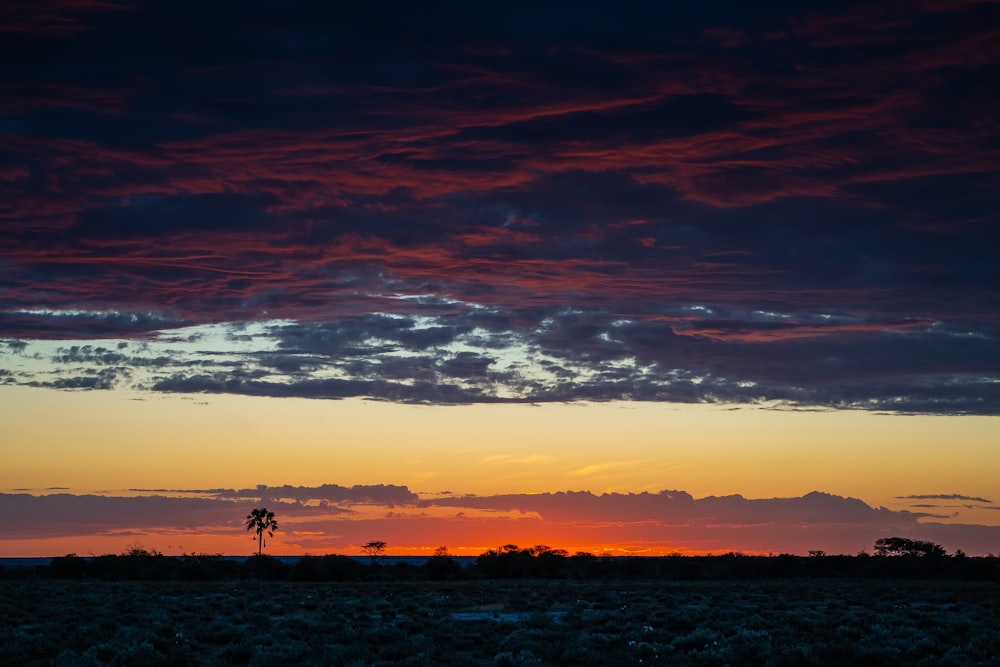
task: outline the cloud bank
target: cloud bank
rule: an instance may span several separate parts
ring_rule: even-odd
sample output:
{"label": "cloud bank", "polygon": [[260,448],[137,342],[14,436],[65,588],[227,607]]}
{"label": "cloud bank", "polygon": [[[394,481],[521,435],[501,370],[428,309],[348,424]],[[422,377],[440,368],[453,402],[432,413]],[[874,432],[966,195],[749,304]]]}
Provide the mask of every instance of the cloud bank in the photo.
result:
{"label": "cloud bank", "polygon": [[345,8],[323,2],[241,3],[238,12],[202,3],[44,1],[0,10],[4,72],[0,80],[0,382],[74,390],[226,393],[332,399],[353,396],[417,403],[606,400],[695,401],[953,414],[1000,414],[1000,320],[998,316],[997,139],[1000,9],[993,2],[812,3],[807,10],[780,2],[723,3],[713,13],[656,5],[605,13],[558,2],[525,7]]}
{"label": "cloud bank", "polygon": [[0,512],[21,518],[0,539],[0,551],[10,555],[60,555],[52,549],[61,546],[80,553],[123,550],[127,544],[140,543],[169,552],[209,551],[239,554],[250,549],[242,521],[252,507],[265,506],[276,513],[282,530],[271,543],[273,553],[360,553],[360,545],[375,539],[386,541],[395,553],[427,554],[444,544],[454,553],[475,555],[500,543],[538,544],[619,554],[708,553],[806,553],[811,550],[853,554],[869,548],[878,537],[897,535],[936,541],[951,551],[961,549],[970,554],[993,552],[1000,534],[1000,527],[942,523],[945,517],[923,512],[871,507],[860,500],[817,492],[791,498],[750,499],[737,496],[695,498],[682,490],[639,494],[574,492],[488,496],[422,496],[400,486],[267,487],[262,485],[252,489],[147,490],[138,495],[0,494]]}

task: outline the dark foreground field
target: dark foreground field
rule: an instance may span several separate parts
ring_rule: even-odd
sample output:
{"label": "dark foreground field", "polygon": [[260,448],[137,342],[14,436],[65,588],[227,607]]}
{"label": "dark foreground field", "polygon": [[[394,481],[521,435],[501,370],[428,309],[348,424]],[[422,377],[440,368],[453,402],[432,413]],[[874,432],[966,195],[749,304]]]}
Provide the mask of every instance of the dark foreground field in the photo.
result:
{"label": "dark foreground field", "polygon": [[475,580],[444,582],[324,582],[264,581],[164,582],[31,579],[0,581],[0,622],[5,634],[0,665],[27,665],[679,665],[996,665],[1000,650],[1000,584],[986,582],[849,579],[762,579],[746,581],[629,581]]}

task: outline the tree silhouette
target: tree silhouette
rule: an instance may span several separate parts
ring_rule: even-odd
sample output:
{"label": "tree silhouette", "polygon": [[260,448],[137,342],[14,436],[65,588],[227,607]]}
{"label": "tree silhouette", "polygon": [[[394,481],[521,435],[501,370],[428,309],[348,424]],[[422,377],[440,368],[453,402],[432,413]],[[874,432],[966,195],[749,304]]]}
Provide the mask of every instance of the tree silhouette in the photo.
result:
{"label": "tree silhouette", "polygon": [[246,527],[247,531],[255,531],[257,535],[259,544],[258,549],[258,556],[262,555],[262,548],[266,544],[262,538],[265,531],[269,537],[273,537],[273,533],[278,530],[278,524],[274,517],[274,512],[269,512],[266,508],[256,509],[246,516]]}
{"label": "tree silhouette", "polygon": [[361,546],[362,548],[371,560],[373,565],[377,564],[379,558],[384,555],[384,551],[386,546],[386,543],[382,541],[372,541]]}
{"label": "tree silhouette", "polygon": [[946,556],[946,551],[942,546],[931,542],[900,537],[879,538],[874,544],[874,551],[877,556],[906,556],[935,557]]}

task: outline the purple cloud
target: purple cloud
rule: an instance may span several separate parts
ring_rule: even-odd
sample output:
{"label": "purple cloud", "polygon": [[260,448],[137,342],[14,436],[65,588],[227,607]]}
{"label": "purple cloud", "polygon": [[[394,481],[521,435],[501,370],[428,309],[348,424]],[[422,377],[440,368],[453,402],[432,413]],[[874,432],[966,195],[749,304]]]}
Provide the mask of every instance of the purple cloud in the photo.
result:
{"label": "purple cloud", "polygon": [[261,486],[251,489],[151,490],[135,496],[0,494],[0,509],[23,518],[0,541],[30,541],[44,545],[47,539],[73,537],[84,548],[88,539],[102,541],[128,535],[150,540],[213,540],[230,546],[243,536],[242,517],[250,507],[262,504],[275,511],[285,529],[279,542],[285,552],[342,552],[379,536],[401,551],[418,551],[445,543],[464,551],[495,546],[496,541],[569,545],[658,553],[677,549],[720,552],[733,551],[805,553],[816,548],[832,553],[856,553],[890,533],[941,542],[948,550],[961,549],[971,554],[991,552],[1000,531],[998,527],[937,523],[930,514],[871,507],[860,500],[816,492],[795,498],[748,499],[741,496],[695,498],[682,490],[635,494],[574,492],[480,496],[421,497],[405,487],[389,485],[343,487],[331,484],[317,487]]}

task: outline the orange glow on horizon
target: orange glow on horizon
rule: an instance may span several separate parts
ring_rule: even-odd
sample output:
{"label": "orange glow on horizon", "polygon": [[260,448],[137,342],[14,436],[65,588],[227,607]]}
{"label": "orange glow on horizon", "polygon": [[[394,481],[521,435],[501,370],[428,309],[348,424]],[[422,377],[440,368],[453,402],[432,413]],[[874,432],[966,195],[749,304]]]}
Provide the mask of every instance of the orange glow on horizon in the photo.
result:
{"label": "orange glow on horizon", "polygon": [[[202,536],[150,533],[145,535],[117,536],[58,537],[41,540],[6,540],[4,558],[52,558],[72,554],[83,557],[123,553],[134,546],[169,556],[197,554],[248,557],[256,553],[256,538],[215,535]],[[549,549],[565,551],[568,556],[583,553],[599,556],[623,557],[630,556],[698,556],[737,553],[745,555],[770,555],[775,553],[736,547],[705,549],[676,546],[585,544],[553,542],[540,543],[514,539],[499,539],[495,545],[387,545],[385,556],[430,557],[442,546],[446,546],[448,555],[459,557],[475,557],[510,544],[526,549],[543,544]],[[321,556],[334,554],[361,557],[366,556],[360,544],[350,544],[323,549],[300,550],[294,543],[281,541],[277,533],[274,538],[268,540],[264,550],[265,555],[288,557]]]}

